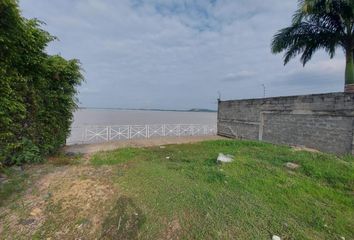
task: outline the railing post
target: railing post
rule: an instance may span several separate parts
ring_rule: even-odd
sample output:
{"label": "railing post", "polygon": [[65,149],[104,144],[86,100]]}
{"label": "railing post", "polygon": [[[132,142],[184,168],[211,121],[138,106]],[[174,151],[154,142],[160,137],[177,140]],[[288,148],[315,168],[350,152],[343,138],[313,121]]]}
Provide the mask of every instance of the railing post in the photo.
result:
{"label": "railing post", "polygon": [[85,126],[84,131],[84,140],[86,143],[87,137],[87,129]]}
{"label": "railing post", "polygon": [[108,138],[107,136],[108,141],[111,141],[111,136],[112,138],[111,134],[112,136],[111,127],[112,126],[108,126],[108,130],[107,128],[108,134]]}

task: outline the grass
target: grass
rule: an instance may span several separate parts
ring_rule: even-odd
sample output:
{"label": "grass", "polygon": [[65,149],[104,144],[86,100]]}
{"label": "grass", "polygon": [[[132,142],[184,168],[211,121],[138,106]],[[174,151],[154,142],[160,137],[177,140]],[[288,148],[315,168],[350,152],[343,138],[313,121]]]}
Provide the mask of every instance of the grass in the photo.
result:
{"label": "grass", "polygon": [[11,169],[3,169],[2,172],[6,177],[6,180],[2,183],[0,183],[0,207],[4,205],[7,200],[9,199],[13,196],[17,195],[23,191],[25,187],[25,182],[28,177],[28,176],[25,172],[15,170],[10,168]]}
{"label": "grass", "polygon": [[[98,167],[105,165],[113,166],[116,172],[115,181],[129,200],[124,201],[133,206],[138,206],[141,219],[113,213],[122,212],[122,208],[115,210],[103,227],[103,232],[113,234],[111,229],[133,229],[129,236],[136,236],[142,239],[155,239],[162,235],[190,239],[270,239],[273,234],[286,239],[347,239],[354,239],[354,200],[353,196],[354,186],[354,158],[350,156],[340,157],[326,154],[295,151],[287,147],[255,142],[241,141],[212,141],[196,144],[167,146],[162,148],[133,149],[129,148],[111,152],[95,154],[91,163]],[[215,158],[219,152],[235,155],[235,162],[225,165],[216,165]],[[293,162],[302,166],[297,171],[290,171],[283,166],[287,162]],[[124,232],[115,231],[113,236],[124,238]]]}
{"label": "grass", "polygon": [[[277,146],[260,142],[219,140],[192,144],[147,148],[129,148],[108,152],[103,152],[92,155],[89,163],[86,156],[69,157],[57,156],[49,159],[45,164],[26,167],[24,171],[6,170],[7,182],[0,184],[0,239],[45,239],[49,238],[74,239],[82,238],[87,239],[271,239],[271,235],[279,235],[283,240],[292,239],[354,239],[354,157],[298,151],[285,146]],[[235,155],[234,162],[222,165],[216,164],[216,158],[219,153]],[[288,162],[298,163],[301,167],[295,170],[289,170],[283,165]],[[38,216],[30,215],[34,208],[40,208],[42,213]]]}

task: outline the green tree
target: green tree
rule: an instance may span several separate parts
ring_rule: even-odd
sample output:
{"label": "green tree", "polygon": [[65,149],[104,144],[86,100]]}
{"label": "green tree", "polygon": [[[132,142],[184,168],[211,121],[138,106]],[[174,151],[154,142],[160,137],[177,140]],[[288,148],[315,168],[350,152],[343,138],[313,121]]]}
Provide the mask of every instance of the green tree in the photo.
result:
{"label": "green tree", "polygon": [[272,44],[272,53],[278,53],[285,52],[284,57],[284,65],[297,55],[301,54],[301,62],[305,65],[312,57],[315,52],[320,49],[324,49],[333,59],[337,48],[343,48],[346,58],[345,85],[354,84],[354,0],[299,0],[299,8],[294,15],[291,26],[280,30],[274,37]]}
{"label": "green tree", "polygon": [[22,17],[16,0],[0,0],[0,165],[7,165],[38,161],[41,157],[54,151],[64,144],[69,132],[73,112],[76,106],[76,88],[83,80],[80,70],[80,64],[78,60],[66,60],[59,56],[49,56],[45,50],[48,44],[56,38],[41,28],[41,22],[35,19],[26,19]]}

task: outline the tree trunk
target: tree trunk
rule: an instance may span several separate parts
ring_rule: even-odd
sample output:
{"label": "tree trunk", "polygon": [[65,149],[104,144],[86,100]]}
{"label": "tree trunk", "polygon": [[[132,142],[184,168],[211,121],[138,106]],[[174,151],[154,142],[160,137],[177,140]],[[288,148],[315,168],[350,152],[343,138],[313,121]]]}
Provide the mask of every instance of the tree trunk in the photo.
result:
{"label": "tree trunk", "polygon": [[346,51],[346,62],[345,79],[345,84],[348,85],[354,84],[354,66],[353,55],[353,51],[351,49]]}

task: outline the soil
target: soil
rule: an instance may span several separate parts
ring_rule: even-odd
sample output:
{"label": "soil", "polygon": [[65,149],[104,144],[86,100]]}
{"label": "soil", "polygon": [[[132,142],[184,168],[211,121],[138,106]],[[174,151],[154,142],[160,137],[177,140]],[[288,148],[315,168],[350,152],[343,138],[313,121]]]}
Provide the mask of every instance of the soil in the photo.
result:
{"label": "soil", "polygon": [[101,151],[107,151],[121,148],[132,147],[146,147],[159,146],[173,144],[180,144],[193,143],[203,141],[213,140],[226,139],[219,136],[197,136],[193,137],[166,137],[160,138],[142,139],[138,139],[123,141],[109,142],[97,144],[91,144],[73,145],[67,146],[62,150],[69,155],[74,154],[88,154]]}
{"label": "soil", "polygon": [[[0,217],[2,228],[0,228],[0,239],[29,239],[34,236],[38,236],[41,239],[49,237],[52,239],[77,239],[84,231],[87,239],[95,239],[100,231],[106,215],[109,213],[110,207],[120,195],[118,190],[109,179],[112,174],[112,170],[108,168],[96,168],[89,166],[81,165],[79,166],[73,166],[55,167],[37,178],[31,179],[31,187],[26,191],[22,197],[8,206],[0,208],[1,213]],[[27,170],[28,175],[36,173],[41,166],[37,166]]]}

